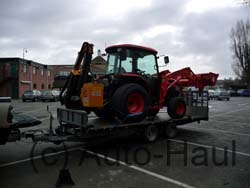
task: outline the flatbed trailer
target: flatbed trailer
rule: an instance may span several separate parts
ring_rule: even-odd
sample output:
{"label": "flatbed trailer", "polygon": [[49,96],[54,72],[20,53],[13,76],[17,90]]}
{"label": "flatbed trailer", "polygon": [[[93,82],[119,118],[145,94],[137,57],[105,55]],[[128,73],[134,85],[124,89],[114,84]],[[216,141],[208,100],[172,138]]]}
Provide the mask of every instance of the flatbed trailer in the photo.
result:
{"label": "flatbed trailer", "polygon": [[209,99],[207,91],[200,92],[198,91],[188,91],[183,93],[185,102],[187,107],[186,114],[183,118],[179,119],[174,119],[170,118],[165,110],[159,112],[156,117],[148,117],[144,120],[140,122],[134,123],[121,123],[118,119],[110,120],[104,120],[80,110],[74,110],[63,108],[57,108],[57,117],[59,122],[59,126],[54,130],[52,130],[52,120],[53,118],[51,114],[51,120],[50,129],[47,133],[39,134],[32,134],[32,138],[36,141],[45,141],[57,143],[72,141],[85,143],[102,138],[107,139],[111,139],[116,137],[127,136],[131,134],[138,134],[143,135],[146,141],[151,142],[155,141],[160,133],[165,133],[167,137],[172,138],[176,135],[177,132],[176,127],[182,125],[194,122],[207,121],[209,117],[209,109],[208,105]]}

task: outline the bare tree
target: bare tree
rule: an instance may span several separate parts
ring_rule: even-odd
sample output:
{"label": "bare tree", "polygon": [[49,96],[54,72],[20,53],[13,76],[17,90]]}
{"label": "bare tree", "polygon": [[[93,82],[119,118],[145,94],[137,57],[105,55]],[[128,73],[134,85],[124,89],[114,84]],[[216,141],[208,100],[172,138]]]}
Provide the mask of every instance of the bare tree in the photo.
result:
{"label": "bare tree", "polygon": [[239,20],[241,21],[238,21],[235,28],[232,28],[230,37],[231,37],[233,56],[234,61],[233,66],[234,71],[237,76],[247,83],[248,89],[250,89],[250,23],[248,19],[245,23],[243,20]]}
{"label": "bare tree", "polygon": [[237,3],[246,5],[250,5],[250,0],[236,0]]}
{"label": "bare tree", "polygon": [[250,0],[242,0],[242,3],[245,4],[250,5]]}

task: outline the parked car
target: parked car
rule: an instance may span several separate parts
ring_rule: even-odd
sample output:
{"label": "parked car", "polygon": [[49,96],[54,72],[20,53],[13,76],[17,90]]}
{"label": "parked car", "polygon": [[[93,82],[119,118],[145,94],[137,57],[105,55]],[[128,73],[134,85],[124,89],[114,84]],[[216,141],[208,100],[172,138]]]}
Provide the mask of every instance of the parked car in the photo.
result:
{"label": "parked car", "polygon": [[214,92],[213,99],[224,100],[225,100],[229,101],[230,99],[230,95],[228,91],[224,90],[217,90]]}
{"label": "parked car", "polygon": [[213,90],[208,90],[209,99],[213,99],[213,98],[215,91]]}
{"label": "parked car", "polygon": [[41,99],[41,92],[37,90],[34,90],[30,91],[24,91],[23,95],[22,96],[22,101],[25,102],[29,100],[30,101],[37,102],[35,101],[40,101]]}
{"label": "parked car", "polygon": [[231,97],[234,96],[239,96],[237,92],[237,90],[231,89],[229,90],[228,91]]}
{"label": "parked car", "polygon": [[240,94],[240,96],[249,97],[250,97],[250,90],[243,90]]}
{"label": "parked car", "polygon": [[55,90],[50,90],[46,91],[43,91],[42,94],[41,99],[43,102],[46,101],[58,101],[59,99],[59,91]]}
{"label": "parked car", "polygon": [[13,116],[12,111],[11,98],[9,97],[0,97],[0,145],[5,144],[8,139],[10,132],[10,128],[12,121]]}
{"label": "parked car", "polygon": [[33,126],[41,124],[41,121],[34,117],[24,113],[14,113],[13,108],[11,104],[11,97],[0,97],[0,145],[3,145],[7,143],[5,142],[10,142],[17,141],[21,139],[21,128],[24,128]]}
{"label": "parked car", "polygon": [[239,96],[241,96],[241,93],[246,89],[241,89],[237,90],[238,97]]}

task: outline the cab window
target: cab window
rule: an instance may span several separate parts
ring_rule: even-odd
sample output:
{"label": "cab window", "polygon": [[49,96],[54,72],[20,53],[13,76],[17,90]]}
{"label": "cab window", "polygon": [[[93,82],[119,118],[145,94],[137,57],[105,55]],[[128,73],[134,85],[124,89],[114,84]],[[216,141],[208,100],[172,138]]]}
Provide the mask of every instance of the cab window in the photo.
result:
{"label": "cab window", "polygon": [[137,63],[137,69],[138,69],[144,73],[144,74],[148,74],[152,75],[157,73],[156,60],[154,55],[150,54],[151,55],[145,55],[144,57],[140,58],[138,58]]}

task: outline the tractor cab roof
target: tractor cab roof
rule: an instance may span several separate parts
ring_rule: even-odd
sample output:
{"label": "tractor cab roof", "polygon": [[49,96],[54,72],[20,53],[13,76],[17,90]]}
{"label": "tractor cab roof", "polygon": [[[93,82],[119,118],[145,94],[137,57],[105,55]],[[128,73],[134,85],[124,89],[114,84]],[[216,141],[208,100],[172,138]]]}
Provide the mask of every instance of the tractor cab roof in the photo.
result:
{"label": "tractor cab roof", "polygon": [[158,53],[155,49],[143,46],[136,45],[130,44],[122,44],[118,45],[114,45],[110,46],[105,49],[108,53],[113,51],[114,50],[118,48],[133,49],[139,50],[147,52],[154,54],[157,54]]}

